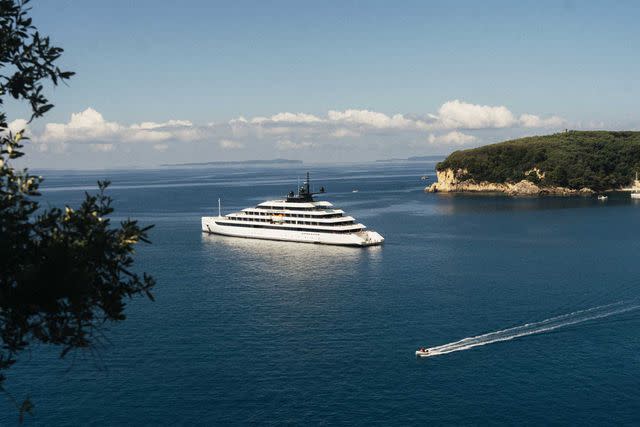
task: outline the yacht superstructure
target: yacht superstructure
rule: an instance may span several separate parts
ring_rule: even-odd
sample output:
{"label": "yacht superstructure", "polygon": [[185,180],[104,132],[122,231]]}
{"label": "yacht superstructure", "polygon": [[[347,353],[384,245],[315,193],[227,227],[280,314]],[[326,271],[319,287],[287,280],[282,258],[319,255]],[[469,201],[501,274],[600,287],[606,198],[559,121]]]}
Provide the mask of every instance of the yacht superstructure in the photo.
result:
{"label": "yacht superstructure", "polygon": [[[307,178],[296,194],[291,191],[285,199],[266,201],[254,207],[222,216],[219,211],[218,217],[202,217],[202,228],[203,232],[239,237],[336,245],[359,246],[381,245],[384,239],[379,233],[370,230],[350,216],[345,215],[344,211],[336,208],[328,201],[315,201],[310,188],[309,173]],[[325,191],[321,187],[320,194]]]}

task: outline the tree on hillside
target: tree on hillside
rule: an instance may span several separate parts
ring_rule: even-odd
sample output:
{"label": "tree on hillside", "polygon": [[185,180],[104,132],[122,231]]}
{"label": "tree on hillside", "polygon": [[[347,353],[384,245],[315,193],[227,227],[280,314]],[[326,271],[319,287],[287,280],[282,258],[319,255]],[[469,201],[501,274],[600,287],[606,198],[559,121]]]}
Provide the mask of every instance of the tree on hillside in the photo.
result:
{"label": "tree on hillside", "polygon": [[135,220],[127,220],[114,227],[108,217],[113,211],[110,198],[105,193],[109,182],[98,182],[99,190],[95,195],[87,194],[82,204],[75,209],[71,207],[44,209],[38,203],[38,190],[43,177],[30,175],[27,169],[19,170],[13,167],[14,160],[23,156],[24,130],[10,131],[4,107],[6,97],[29,103],[31,114],[29,122],[43,115],[53,107],[43,95],[43,83],[57,85],[68,80],[74,73],[60,70],[56,64],[64,50],[51,45],[49,38],[38,33],[29,16],[28,0],[0,0],[0,140],[0,389],[19,407],[20,419],[33,408],[30,401],[18,402],[3,388],[8,370],[16,361],[20,353],[35,343],[54,345],[60,347],[60,358],[75,349],[90,348],[98,343],[102,328],[108,323],[125,320],[124,310],[126,299],[142,294],[152,299],[153,278],[145,273],[140,276],[132,271],[134,247],[140,241],[148,243],[147,234],[150,227],[140,227]]}

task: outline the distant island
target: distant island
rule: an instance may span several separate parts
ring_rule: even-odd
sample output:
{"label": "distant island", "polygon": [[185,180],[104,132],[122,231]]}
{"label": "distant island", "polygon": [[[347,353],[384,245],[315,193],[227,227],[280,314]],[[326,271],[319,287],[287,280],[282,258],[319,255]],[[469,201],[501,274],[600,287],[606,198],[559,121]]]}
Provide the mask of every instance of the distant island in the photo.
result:
{"label": "distant island", "polygon": [[214,161],[208,162],[188,163],[166,164],[160,165],[163,167],[188,166],[223,166],[246,165],[284,165],[303,164],[303,160],[297,160],[283,159],[277,158],[279,159],[263,160],[257,160],[235,161]]}
{"label": "distant island", "polygon": [[640,132],[624,131],[567,131],[550,135],[527,137],[465,150],[455,151],[436,166],[438,181],[424,190],[431,192],[501,192],[514,195],[559,194],[563,195],[584,194],[622,189],[640,183],[634,182],[635,173],[640,170]]}

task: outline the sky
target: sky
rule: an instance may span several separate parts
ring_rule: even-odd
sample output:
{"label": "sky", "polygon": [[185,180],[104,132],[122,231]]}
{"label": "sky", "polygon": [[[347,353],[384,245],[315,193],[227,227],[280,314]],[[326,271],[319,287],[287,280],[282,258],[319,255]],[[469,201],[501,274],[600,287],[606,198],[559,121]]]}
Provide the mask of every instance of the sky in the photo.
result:
{"label": "sky", "polygon": [[[25,162],[32,167],[66,169],[153,167],[167,163],[284,158],[318,162],[351,162],[439,154],[527,135],[544,134],[568,129],[640,129],[640,57],[636,48],[640,45],[640,2],[564,1],[513,2],[343,1],[312,2],[113,0],[32,0],[34,25],[65,50],[59,66],[77,73],[66,86],[48,87],[46,94],[56,107],[27,127],[31,138]],[[7,108],[12,130],[25,126],[26,107],[9,101]]]}

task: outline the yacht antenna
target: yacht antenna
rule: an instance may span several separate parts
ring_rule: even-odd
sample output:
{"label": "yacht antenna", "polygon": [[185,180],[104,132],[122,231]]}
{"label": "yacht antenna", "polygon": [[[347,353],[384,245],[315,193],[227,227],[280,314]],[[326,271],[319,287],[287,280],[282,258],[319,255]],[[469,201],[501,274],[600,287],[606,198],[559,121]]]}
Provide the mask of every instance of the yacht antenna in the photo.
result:
{"label": "yacht antenna", "polygon": [[221,200],[222,199],[218,198],[218,205],[219,215],[217,216],[221,217]]}

